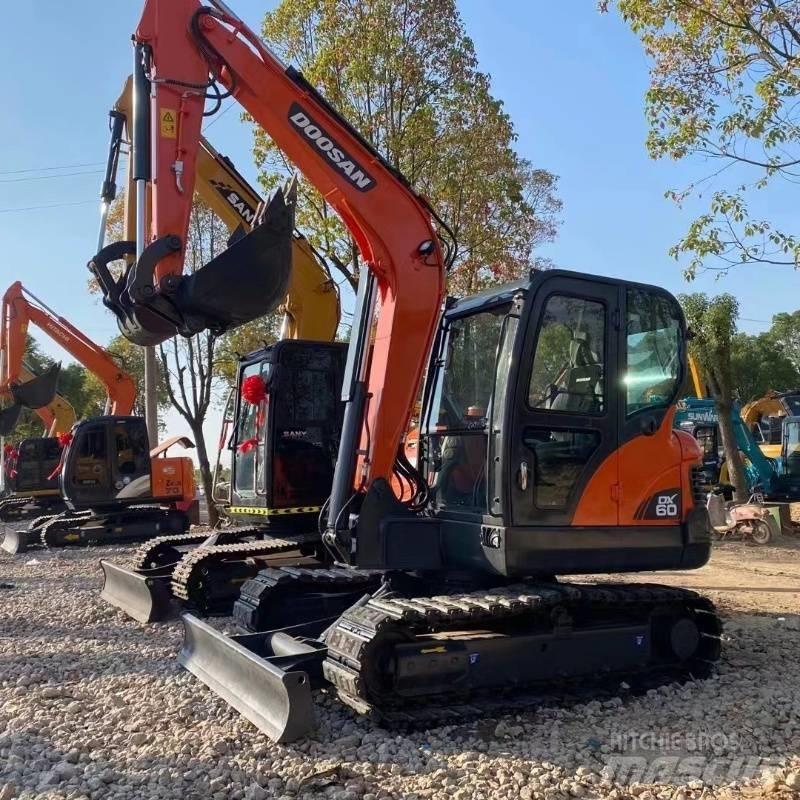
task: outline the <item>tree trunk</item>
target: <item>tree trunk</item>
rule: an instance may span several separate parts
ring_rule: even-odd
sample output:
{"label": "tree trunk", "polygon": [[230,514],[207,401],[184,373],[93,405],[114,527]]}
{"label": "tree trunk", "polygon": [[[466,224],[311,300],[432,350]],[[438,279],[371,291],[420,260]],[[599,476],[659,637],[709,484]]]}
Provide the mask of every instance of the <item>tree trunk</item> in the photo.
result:
{"label": "tree trunk", "polygon": [[750,495],[744,469],[744,464],[741,453],[737,447],[731,415],[732,409],[731,405],[715,397],[715,403],[718,416],[718,425],[722,440],[723,448],[728,467],[728,473],[734,487],[734,499],[738,502],[746,502]]}
{"label": "tree trunk", "polygon": [[218,512],[213,500],[213,475],[209,460],[201,420],[200,424],[191,424],[191,426],[198,457],[200,475],[205,495],[209,521],[209,523],[213,528],[218,524],[219,520]]}

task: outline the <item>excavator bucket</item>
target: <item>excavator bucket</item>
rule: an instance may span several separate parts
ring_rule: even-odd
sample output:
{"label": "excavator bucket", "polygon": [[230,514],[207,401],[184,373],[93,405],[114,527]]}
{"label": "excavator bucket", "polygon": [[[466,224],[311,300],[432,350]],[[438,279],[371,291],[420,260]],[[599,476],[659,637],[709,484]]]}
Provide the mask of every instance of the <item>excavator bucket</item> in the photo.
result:
{"label": "excavator bucket", "polygon": [[16,403],[31,409],[37,409],[49,405],[53,400],[56,394],[57,386],[61,365],[58,363],[51,366],[40,375],[22,383],[11,385],[10,390]]}
{"label": "excavator bucket", "polygon": [[259,223],[247,234],[233,238],[228,248],[196,272],[181,279],[174,297],[175,306],[191,327],[197,327],[192,322],[221,331],[229,330],[269,313],[284,301],[288,289],[292,265],[295,190],[293,183],[286,191],[278,190],[270,200]]}
{"label": "excavator bucket", "polygon": [[9,436],[15,428],[19,419],[23,406],[17,402],[7,408],[0,410],[0,436],[5,437]]}
{"label": "excavator bucket", "polygon": [[311,689],[323,684],[321,668],[326,654],[326,646],[313,638],[303,638],[320,631],[298,627],[291,628],[291,635],[285,631],[227,636],[190,614],[180,615],[184,625],[184,643],[178,657],[179,663],[198,678],[274,741],[281,743],[294,741],[310,734],[315,726]]}
{"label": "excavator bucket", "polygon": [[158,574],[158,570],[151,570],[147,575],[121,566],[111,561],[101,559],[100,564],[104,577],[104,583],[100,597],[108,603],[122,610],[135,620],[144,623],[165,621],[177,618],[179,610],[171,594],[169,567],[160,571],[164,574]]}

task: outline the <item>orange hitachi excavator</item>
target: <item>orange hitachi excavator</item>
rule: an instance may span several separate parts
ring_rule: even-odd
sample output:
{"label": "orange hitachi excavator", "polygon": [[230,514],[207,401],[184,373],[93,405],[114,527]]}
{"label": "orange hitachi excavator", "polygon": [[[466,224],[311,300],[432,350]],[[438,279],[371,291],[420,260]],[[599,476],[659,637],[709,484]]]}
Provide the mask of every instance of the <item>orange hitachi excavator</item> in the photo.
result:
{"label": "orange hitachi excavator", "polygon": [[[649,584],[596,584],[555,580],[554,575],[699,567],[709,558],[711,537],[705,506],[692,490],[701,452],[692,437],[671,427],[686,368],[686,323],[675,297],[654,286],[566,271],[547,271],[443,305],[446,270],[455,257],[454,244],[444,246],[447,229],[428,204],[295,69],[287,68],[221,0],[147,0],[135,35],[134,156],[142,192],[153,191],[150,231],[120,293],[108,299],[131,338],[149,343],[196,324],[235,324],[226,294],[197,313],[181,273],[205,100],[233,96],[338,212],[358,246],[363,263],[343,385],[345,407],[329,497],[316,523],[298,532],[306,543],[321,540],[334,567],[272,566],[244,585],[240,604],[260,598],[265,633],[233,640],[191,615],[184,615],[186,638],[179,660],[271,736],[284,741],[307,733],[313,723],[311,687],[323,679],[352,708],[384,720],[431,723],[522,707],[555,681],[637,685],[708,675],[720,653],[720,624],[711,602],[691,591]],[[310,411],[327,403],[326,381],[288,383],[267,363],[242,371],[237,416],[248,454],[278,443],[265,437],[273,403],[288,397]],[[283,481],[266,487],[250,462],[241,462],[247,476],[237,502],[259,516],[269,493],[292,488]],[[418,465],[410,467],[401,444],[424,372]],[[354,590],[377,574],[383,576],[381,587],[342,612],[329,603],[336,586]],[[299,426],[295,438],[320,466],[328,443],[308,435],[310,426]],[[230,289],[247,294],[273,291],[251,275]],[[404,503],[391,490],[392,477],[399,472],[414,488]]]}
{"label": "orange hitachi excavator", "polygon": [[[107,391],[106,416],[80,422],[72,431],[62,431],[57,439],[48,438],[41,447],[20,447],[14,465],[18,481],[28,477],[42,481],[41,489],[53,494],[57,489],[67,509],[55,514],[36,514],[26,530],[6,530],[2,547],[10,553],[21,552],[34,543],[55,546],[102,541],[138,540],[165,531],[185,531],[190,521],[185,509],[194,501],[193,467],[189,458],[161,458],[170,444],[192,444],[181,438],[148,452],[146,432],[142,440],[143,421],[131,416],[136,396],[135,382],[118,364],[114,357],[23,287],[19,281],[10,286],[3,296],[1,351],[7,354],[5,380],[17,380],[29,326],[34,325],[53,339],[101,381]],[[86,454],[69,445],[74,435],[85,430],[97,445],[97,450]],[[104,437],[98,432],[101,428],[108,434]]]}

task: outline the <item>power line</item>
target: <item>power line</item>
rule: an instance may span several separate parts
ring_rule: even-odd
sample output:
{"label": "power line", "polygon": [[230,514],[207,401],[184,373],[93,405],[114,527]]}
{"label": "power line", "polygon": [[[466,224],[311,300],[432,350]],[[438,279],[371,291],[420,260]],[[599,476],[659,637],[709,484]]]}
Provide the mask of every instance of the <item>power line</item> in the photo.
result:
{"label": "power line", "polygon": [[106,162],[100,161],[101,162],[96,162],[73,164],[54,166],[5,171],[0,171],[0,175],[5,175],[22,174],[34,172],[42,172],[59,170],[64,169],[76,169],[80,168],[102,166]]}
{"label": "power line", "polygon": [[16,178],[8,178],[0,179],[0,183],[13,183],[35,181],[71,177],[85,175],[98,175],[103,174],[103,170],[89,170],[87,171],[82,171],[49,175],[32,176]]}
{"label": "power line", "polygon": [[79,206],[99,203],[99,200],[87,200],[89,201],[84,201],[68,203],[62,203],[15,208],[10,208],[0,209],[0,213],[5,213],[24,212],[38,210],[59,208],[75,206]]}
{"label": "power line", "polygon": [[227,106],[227,107],[213,117],[213,119],[203,128],[203,132],[205,132],[223,116],[235,105],[236,105],[236,101],[232,100]]}

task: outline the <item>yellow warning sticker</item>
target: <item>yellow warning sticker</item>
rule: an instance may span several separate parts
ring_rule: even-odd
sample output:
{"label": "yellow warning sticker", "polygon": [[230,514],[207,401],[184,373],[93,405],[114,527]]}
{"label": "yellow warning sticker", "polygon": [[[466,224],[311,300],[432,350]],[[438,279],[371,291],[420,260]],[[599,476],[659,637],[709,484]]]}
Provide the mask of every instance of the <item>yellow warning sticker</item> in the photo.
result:
{"label": "yellow warning sticker", "polygon": [[175,109],[167,108],[162,108],[160,111],[160,136],[168,138],[176,138],[177,134],[177,113]]}

